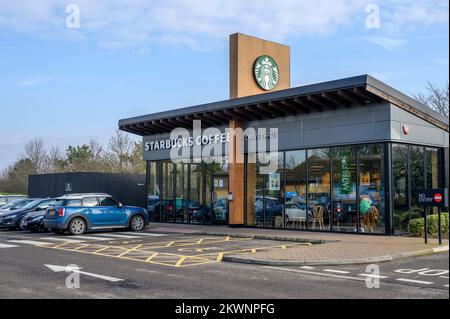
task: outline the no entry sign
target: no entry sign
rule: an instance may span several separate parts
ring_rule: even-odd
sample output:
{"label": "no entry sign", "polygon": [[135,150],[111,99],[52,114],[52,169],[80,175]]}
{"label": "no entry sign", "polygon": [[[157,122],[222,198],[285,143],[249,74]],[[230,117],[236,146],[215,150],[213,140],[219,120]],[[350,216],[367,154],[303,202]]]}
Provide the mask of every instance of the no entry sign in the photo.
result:
{"label": "no entry sign", "polygon": [[419,190],[417,197],[417,204],[421,206],[428,207],[439,207],[443,208],[448,207],[448,205],[447,190],[441,189],[426,189],[422,190]]}

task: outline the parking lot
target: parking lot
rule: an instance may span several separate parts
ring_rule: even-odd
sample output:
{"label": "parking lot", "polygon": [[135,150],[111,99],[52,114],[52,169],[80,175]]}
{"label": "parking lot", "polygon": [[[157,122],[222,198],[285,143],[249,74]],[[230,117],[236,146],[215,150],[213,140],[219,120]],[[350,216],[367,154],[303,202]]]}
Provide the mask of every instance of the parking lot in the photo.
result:
{"label": "parking lot", "polygon": [[160,234],[123,232],[105,233],[90,233],[83,236],[59,236],[52,234],[24,234],[20,232],[7,233],[3,231],[2,236],[7,236],[6,245],[32,245],[39,248],[66,251],[78,254],[87,254],[101,256],[150,264],[154,264],[171,267],[188,267],[221,262],[225,255],[244,253],[254,253],[262,251],[279,250],[285,250],[298,245],[312,245],[309,243],[285,242],[266,240],[258,240],[251,238],[237,238],[226,236],[215,236],[171,234]]}
{"label": "parking lot", "polygon": [[[309,245],[304,243],[194,234],[179,234],[160,232],[131,232],[127,231],[89,232],[79,236],[58,235],[51,233],[35,233],[16,231],[0,231],[0,298],[266,298],[334,298],[338,296],[351,296],[359,298],[395,298],[399,296],[418,298],[448,298],[448,260],[448,254],[402,260],[392,263],[380,264],[381,289],[366,289],[365,266],[307,267],[272,267],[223,262],[223,256],[272,250],[288,250],[298,245]],[[65,285],[75,270],[80,274],[80,289],[70,289]],[[434,277],[420,275],[426,269],[447,271]],[[413,269],[412,274],[395,272],[399,269]]]}

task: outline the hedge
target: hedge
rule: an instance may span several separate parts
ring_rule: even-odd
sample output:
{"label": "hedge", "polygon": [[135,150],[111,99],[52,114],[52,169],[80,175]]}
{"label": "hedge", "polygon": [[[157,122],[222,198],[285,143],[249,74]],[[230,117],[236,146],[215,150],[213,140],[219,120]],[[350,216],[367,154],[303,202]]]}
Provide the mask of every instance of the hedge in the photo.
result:
{"label": "hedge", "polygon": [[[416,218],[418,219],[413,219],[409,222],[408,229],[411,234],[418,237],[424,237],[424,218]],[[438,236],[438,214],[428,215],[428,233],[430,237]],[[441,218],[442,233],[448,235],[449,231],[449,213],[442,213]]]}

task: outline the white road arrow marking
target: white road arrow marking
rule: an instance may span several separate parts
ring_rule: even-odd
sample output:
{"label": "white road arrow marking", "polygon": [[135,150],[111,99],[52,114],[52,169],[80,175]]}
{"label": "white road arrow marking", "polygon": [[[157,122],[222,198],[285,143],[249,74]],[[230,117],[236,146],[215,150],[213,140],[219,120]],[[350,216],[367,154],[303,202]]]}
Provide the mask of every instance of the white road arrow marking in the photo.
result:
{"label": "white road arrow marking", "polygon": [[21,246],[14,245],[4,244],[0,244],[0,249],[3,248],[14,248],[19,247]]}
{"label": "white road arrow marking", "polygon": [[71,268],[67,266],[49,265],[47,264],[43,265],[55,272],[77,272],[77,273],[91,277],[97,278],[108,281],[113,282],[117,282],[124,281],[123,279],[107,276],[92,273],[81,271],[79,271],[83,268]]}

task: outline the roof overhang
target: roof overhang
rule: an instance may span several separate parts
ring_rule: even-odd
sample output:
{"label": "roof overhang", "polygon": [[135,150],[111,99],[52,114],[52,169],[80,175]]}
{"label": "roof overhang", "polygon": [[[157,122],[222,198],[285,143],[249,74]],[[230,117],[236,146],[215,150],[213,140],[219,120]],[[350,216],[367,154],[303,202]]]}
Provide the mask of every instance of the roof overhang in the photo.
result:
{"label": "roof overhang", "polygon": [[228,125],[230,120],[236,120],[245,121],[270,119],[280,117],[326,111],[365,106],[370,104],[391,103],[444,130],[449,131],[448,118],[439,114],[426,106],[372,77],[368,75],[349,78],[267,93],[184,108],[137,117],[119,120],[119,126],[120,130],[143,136],[147,136],[162,133],[167,133],[178,127],[191,128],[193,120],[201,120],[203,126],[215,126]]}

